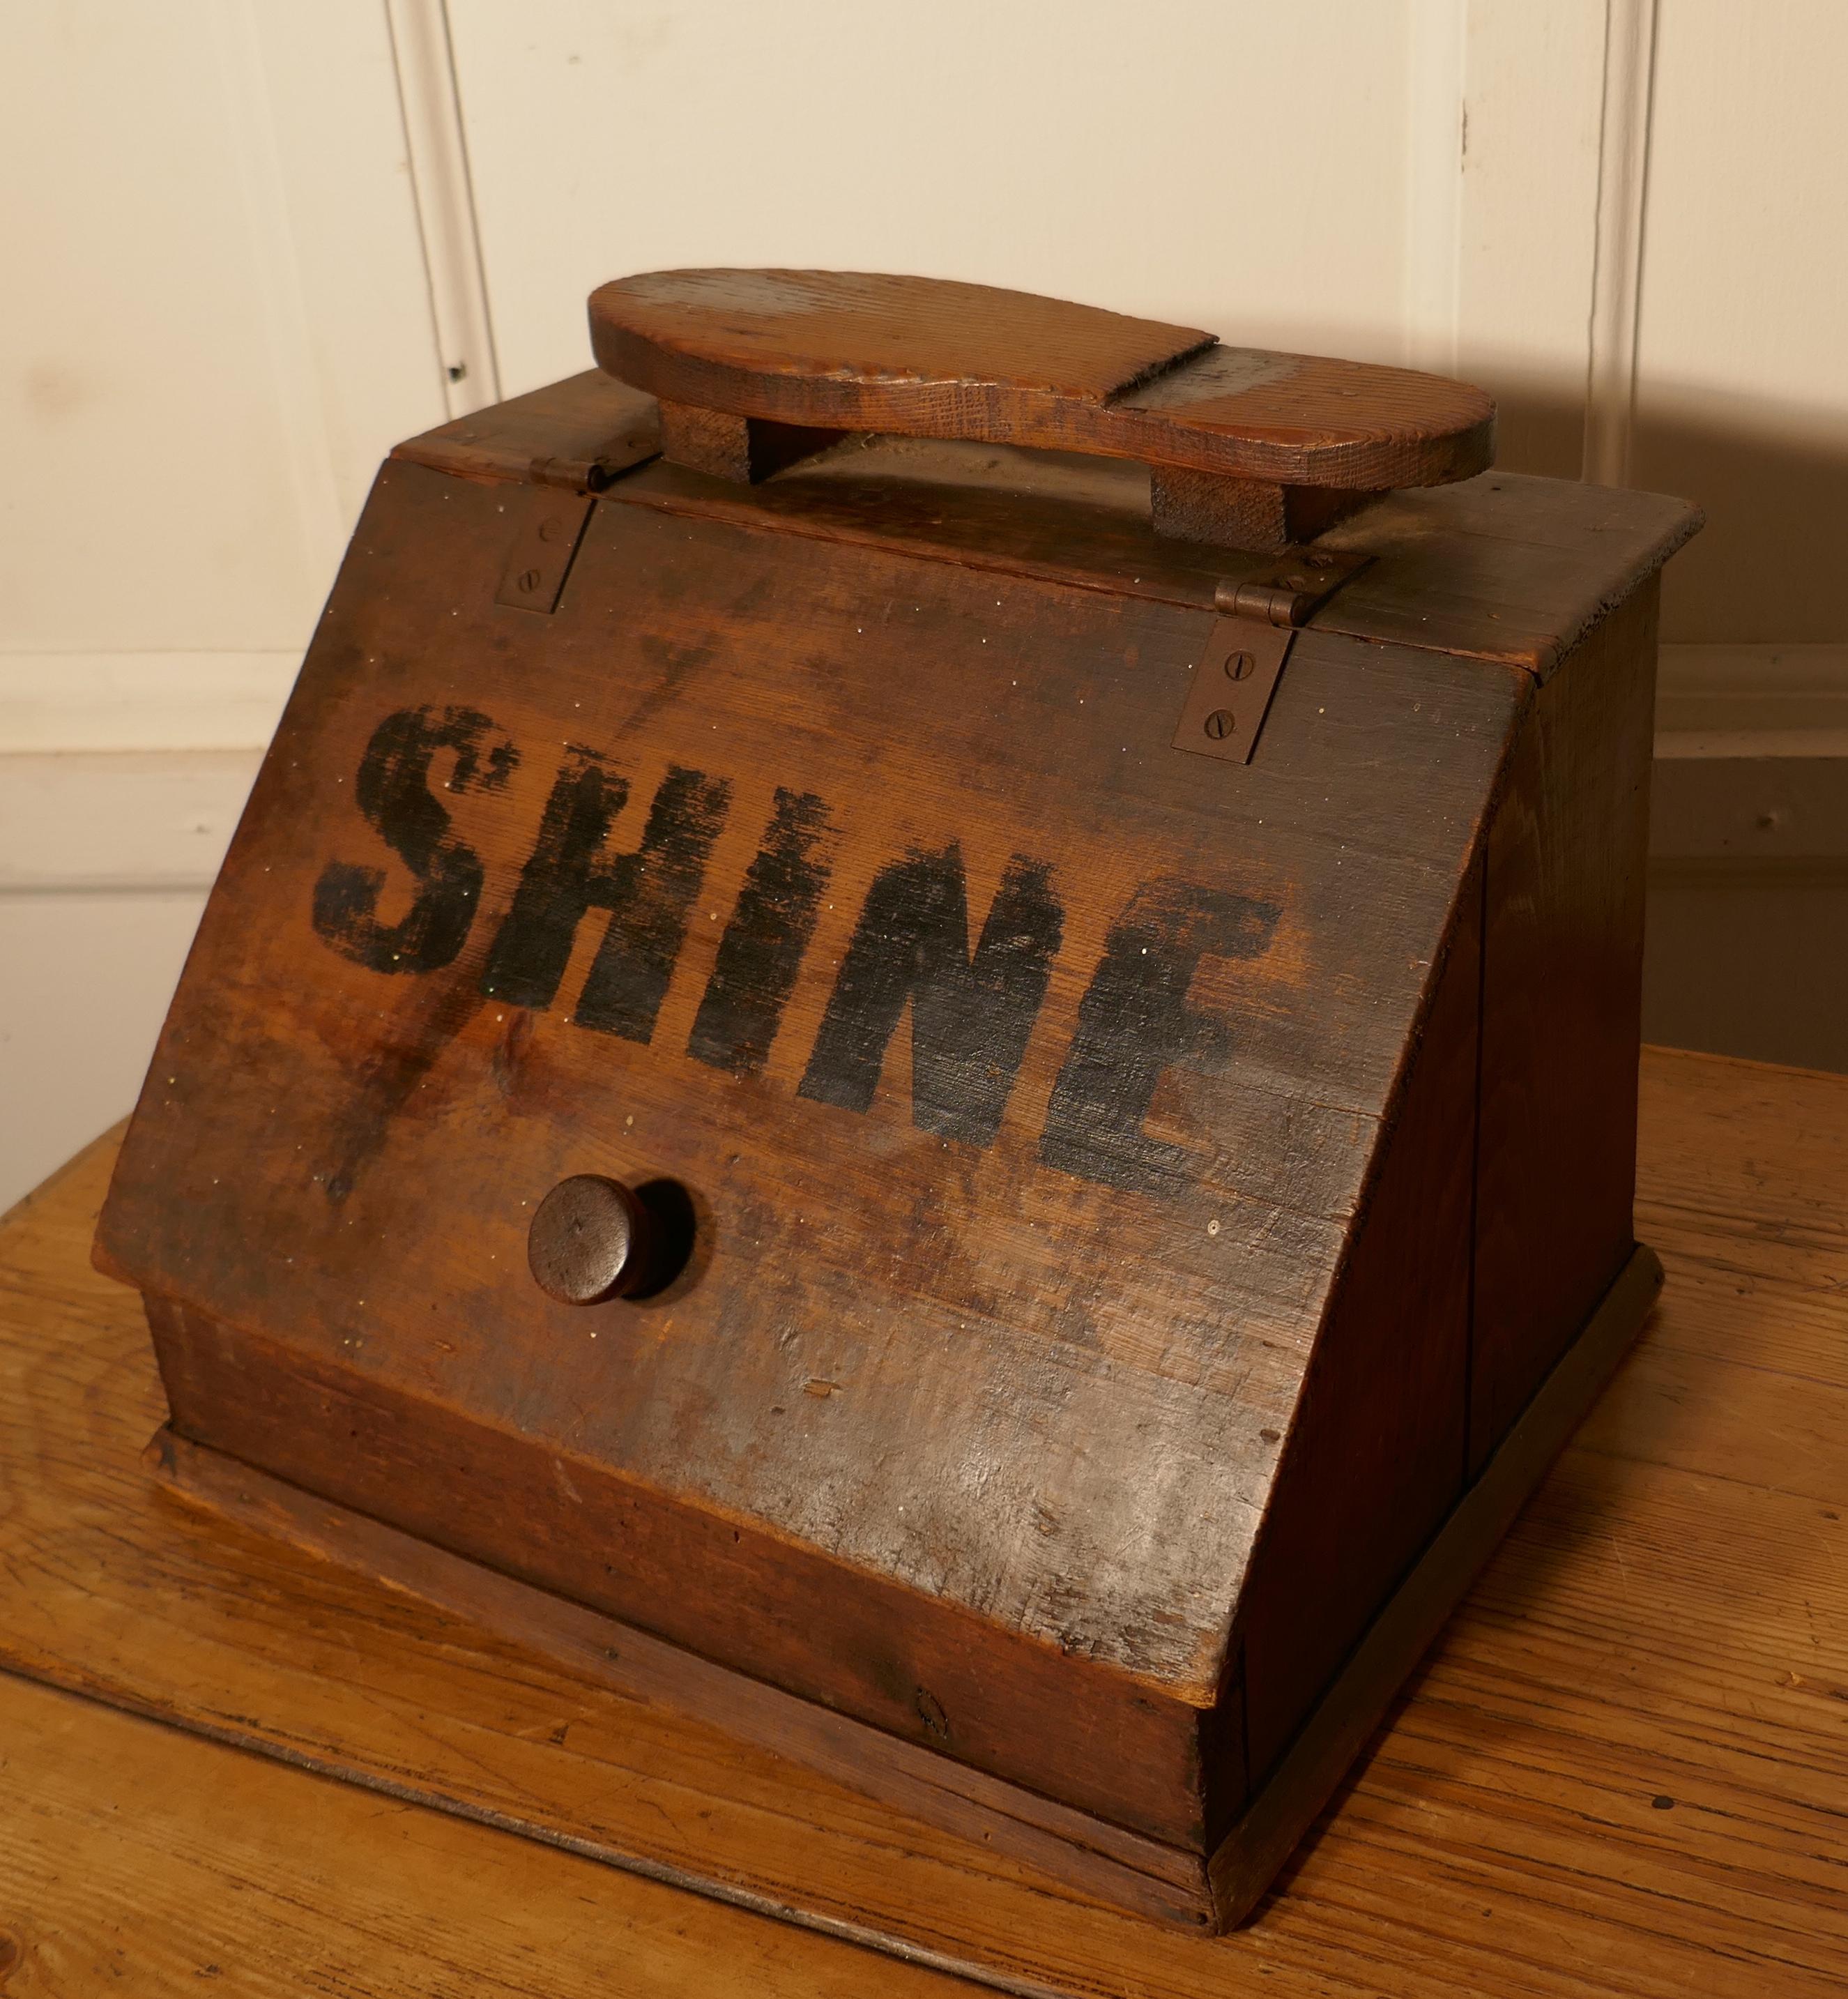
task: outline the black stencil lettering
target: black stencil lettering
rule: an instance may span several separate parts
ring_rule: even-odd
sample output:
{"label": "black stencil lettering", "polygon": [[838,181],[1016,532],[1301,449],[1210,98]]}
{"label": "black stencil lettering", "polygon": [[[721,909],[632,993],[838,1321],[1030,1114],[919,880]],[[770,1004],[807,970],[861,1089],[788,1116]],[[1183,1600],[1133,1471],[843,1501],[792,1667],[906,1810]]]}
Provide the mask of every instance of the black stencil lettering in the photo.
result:
{"label": "black stencil lettering", "polygon": [[600,848],[611,823],[628,801],[628,781],[608,770],[604,758],[587,749],[573,745],[559,771],[545,807],[537,840],[522,872],[511,907],[495,939],[481,982],[482,992],[518,1006],[543,1010],[551,1006],[569,957],[579,923],[592,904],[607,908],[610,871],[600,865]]}
{"label": "black stencil lettering", "polygon": [[504,788],[519,757],[512,744],[502,740],[483,754],[483,740],[496,726],[487,716],[471,708],[422,707],[391,713],[375,729],[356,774],[355,799],[366,819],[415,875],[419,885],[407,913],[396,924],[382,924],[375,913],[387,878],[382,868],[330,860],[313,890],[312,915],[314,930],[331,948],[368,968],[387,973],[424,973],[453,962],[466,939],[479,902],[483,868],[475,851],[452,833],[451,816],[428,787],[432,760],[441,751],[454,754],[448,788],[452,793]]}
{"label": "black stencil lettering", "polygon": [[610,920],[573,1017],[580,1024],[642,1042],[649,1039],[684,934],[687,915],[729,801],[729,784],[672,765],[656,795],[638,850],[608,858],[601,850],[611,823],[627,803],[630,786],[597,752],[572,745],[547,801],[538,836],[481,980],[483,993],[535,1010],[550,1006],[569,958],[579,925],[592,907],[610,912]]}
{"label": "black stencil lettering", "polygon": [[826,808],[818,795],[779,788],[759,851],[745,878],[690,1035],[687,1051],[701,1062],[737,1076],[755,1076],[763,1070],[815,924],[818,904],[830,870],[816,851],[832,828]]}
{"label": "black stencil lettering", "polygon": [[621,878],[611,900],[612,916],[573,1016],[576,1023],[638,1041],[649,1041],[684,937],[688,911],[699,890],[707,861],[725,816],[731,792],[729,782],[672,765],[655,795],[639,850],[611,868]]}
{"label": "black stencil lettering", "polygon": [[1280,915],[1278,906],[1241,896],[1175,882],[1157,882],[1140,888],[1108,934],[1105,950],[1080,1006],[1074,1039],[1055,1086],[1042,1135],[1040,1158],[1057,1169],[1109,1186],[1152,1194],[1173,1194],[1194,1178],[1189,1150],[1145,1134],[1143,1124],[1164,1070],[1183,1063],[1213,1072],[1227,1060],[1229,1036],[1224,1021],[1195,1011],[1186,1004],[1189,985],[1202,958],[1252,958],[1268,949]]}
{"label": "black stencil lettering", "polygon": [[863,1111],[872,1104],[888,1044],[908,1000],[912,1013],[913,1121],[920,1130],[983,1147],[992,1143],[1046,989],[1051,963],[1062,941],[1063,908],[1050,891],[1049,866],[1016,855],[1004,873],[972,960],[969,954],[965,873],[960,849],[953,845],[940,854],[913,853],[882,870],[870,887],[798,1093],[816,1100]]}

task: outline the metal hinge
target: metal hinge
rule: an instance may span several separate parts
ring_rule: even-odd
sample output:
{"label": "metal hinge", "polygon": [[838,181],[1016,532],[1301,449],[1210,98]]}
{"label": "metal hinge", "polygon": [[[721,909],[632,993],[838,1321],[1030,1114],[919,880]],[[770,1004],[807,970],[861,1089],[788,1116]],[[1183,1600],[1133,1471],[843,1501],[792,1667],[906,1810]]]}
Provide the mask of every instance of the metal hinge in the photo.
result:
{"label": "metal hinge", "polygon": [[1231,762],[1250,762],[1298,626],[1372,558],[1318,550],[1289,550],[1252,577],[1221,580],[1214,593],[1217,616],[1195,669],[1173,740],[1175,748]]}
{"label": "metal hinge", "polygon": [[594,497],[542,487],[530,491],[524,498],[496,599],[500,605],[549,615],[556,609],[568,574],[594,505]]}

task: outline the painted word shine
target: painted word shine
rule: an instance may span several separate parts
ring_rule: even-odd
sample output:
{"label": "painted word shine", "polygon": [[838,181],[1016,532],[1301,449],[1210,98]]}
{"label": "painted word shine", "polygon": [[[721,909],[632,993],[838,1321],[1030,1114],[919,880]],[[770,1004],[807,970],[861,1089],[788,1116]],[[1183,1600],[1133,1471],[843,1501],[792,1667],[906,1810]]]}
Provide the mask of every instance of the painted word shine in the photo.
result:
{"label": "painted word shine", "polygon": [[[914,847],[879,870],[867,892],[798,1088],[802,1098],[863,1114],[873,1105],[888,1045],[910,1007],[915,1124],[922,1131],[981,1148],[994,1142],[1063,941],[1064,913],[1050,863],[1019,853],[1010,858],[972,948],[962,854],[953,840],[934,851]],[[581,923],[594,910],[607,920],[571,1018],[590,1030],[649,1044],[732,793],[728,780],[672,764],[649,802],[637,847],[606,854],[606,836],[630,804],[630,784],[600,751],[572,744],[556,772],[534,844],[479,977],[483,994],[534,1011],[553,1006]],[[1165,878],[1139,886],[1109,928],[1052,1093],[1038,1148],[1044,1164],[1088,1180],[1151,1194],[1171,1193],[1192,1178],[1188,1152],[1141,1128],[1162,1072],[1179,1064],[1217,1071],[1227,1061],[1227,1024],[1189,1006],[1188,988],[1203,958],[1254,958],[1268,948],[1280,913],[1272,902]],[[436,757],[452,757],[451,794],[504,788],[521,757],[487,715],[467,707],[425,707],[391,713],[375,729],[358,767],[355,794],[362,813],[417,883],[410,909],[393,924],[379,920],[385,870],[341,859],[329,861],[315,885],[312,918],[319,936],[344,957],[382,974],[427,974],[448,966],[462,950],[478,909],[485,870],[429,781]],[[743,1078],[763,1072],[815,927],[830,871],[836,831],[827,803],[815,793],[780,788],[725,930],[686,1048],[701,1064]]]}

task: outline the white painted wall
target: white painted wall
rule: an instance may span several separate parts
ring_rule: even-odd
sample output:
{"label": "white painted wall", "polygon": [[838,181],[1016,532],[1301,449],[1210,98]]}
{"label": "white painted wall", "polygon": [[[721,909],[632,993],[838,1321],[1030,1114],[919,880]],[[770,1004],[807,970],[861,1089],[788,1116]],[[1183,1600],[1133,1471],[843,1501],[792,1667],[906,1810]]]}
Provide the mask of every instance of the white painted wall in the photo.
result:
{"label": "white painted wall", "polygon": [[316,7],[196,0],[154,9],[103,0],[7,0],[0,82],[0,158],[9,304],[0,317],[0,397],[6,434],[0,497],[0,749],[57,710],[59,736],[87,745],[140,737],[115,711],[135,686],[275,705],[286,687],[378,459],[399,435],[441,419],[443,407],[385,18],[371,0],[322,0]]}
{"label": "white painted wall", "polygon": [[372,0],[181,0],[157,8],[108,0],[8,0],[0,9],[0,267],[7,275],[0,325],[0,1207],[129,1107],[212,875],[378,459],[398,436],[443,419],[445,402],[386,16]]}
{"label": "white painted wall", "polygon": [[[1454,369],[1501,399],[1504,463],[1663,486],[1704,500],[1714,525],[1673,573],[1670,724],[1695,712],[1774,816],[1803,730],[1848,696],[1848,632],[1832,566],[1848,516],[1848,378],[1838,359],[1848,285],[1848,129],[1834,100],[1848,55],[1848,12],[1833,0],[0,0],[0,154],[9,301],[0,338],[0,1204],[127,1105],[209,876],[376,461],[394,438],[586,365],[583,296],[604,277],[666,263],[774,262],[916,270],[1016,285],[1214,327],[1235,338]],[[1677,854],[1674,916],[1652,975],[1665,993],[1729,978],[1701,919],[1704,854]],[[1840,908],[1842,861],[1809,855],[1809,926]],[[1736,1041],[1770,945],[1756,935],[1722,1009]]]}
{"label": "white painted wall", "polygon": [[[529,387],[583,364],[584,293],[612,272],[684,263],[912,270],[1018,286],[1210,327],[1235,323],[1258,344],[1293,346],[1338,327],[1361,357],[1399,360],[1405,349],[1403,191],[1408,161],[1409,10],[1370,0],[1313,0],[1303,6],[1143,0],[1133,7],[1073,0],[935,0],[928,9],[827,0],[743,8],[725,0],[548,0],[535,8],[454,0],[449,8],[498,347],[508,390]],[[1339,141],[1303,144],[1297,92],[1325,93]]]}

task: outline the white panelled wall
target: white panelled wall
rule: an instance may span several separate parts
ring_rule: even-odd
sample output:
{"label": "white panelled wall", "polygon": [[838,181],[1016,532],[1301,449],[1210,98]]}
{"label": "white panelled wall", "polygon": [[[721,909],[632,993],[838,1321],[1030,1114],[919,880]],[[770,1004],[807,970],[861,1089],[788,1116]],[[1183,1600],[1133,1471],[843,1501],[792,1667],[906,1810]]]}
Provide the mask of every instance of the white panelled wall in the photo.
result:
{"label": "white panelled wall", "polygon": [[1848,617],[1835,581],[1848,513],[1848,374],[1839,359],[1848,289],[1848,130],[1836,101],[1848,27],[1837,0],[2,0],[9,57],[0,77],[9,300],[0,332],[0,1205],[128,1107],[211,875],[377,460],[396,438],[587,366],[583,296],[605,277],[666,264],[773,263],[916,271],[1012,285],[1215,328],[1236,339],[1459,372],[1498,395],[1504,463],[1680,491],[1707,506],[1712,526],[1670,573],[1652,887],[1649,1026],[1661,1038],[1848,1068]]}

